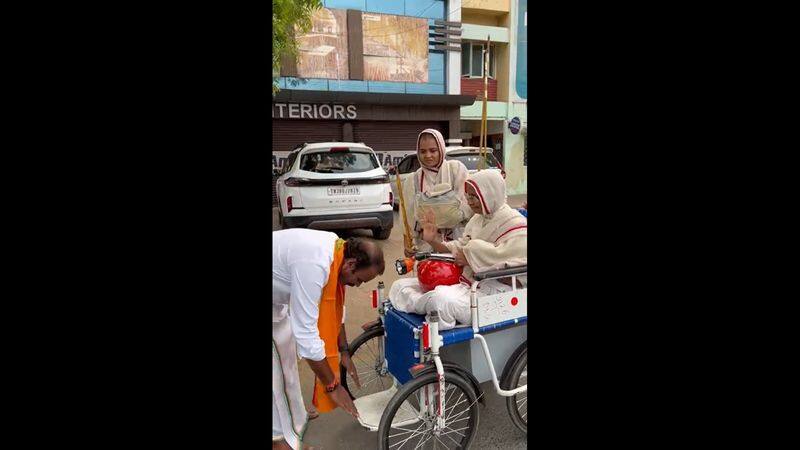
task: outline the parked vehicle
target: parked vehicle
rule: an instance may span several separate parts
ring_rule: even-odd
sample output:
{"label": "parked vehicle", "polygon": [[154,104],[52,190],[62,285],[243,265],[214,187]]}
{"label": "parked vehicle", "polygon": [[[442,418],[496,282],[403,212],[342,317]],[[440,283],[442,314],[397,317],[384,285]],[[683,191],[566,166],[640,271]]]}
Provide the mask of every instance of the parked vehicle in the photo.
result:
{"label": "parked vehicle", "polygon": [[393,223],[393,194],[390,188],[388,175],[380,165],[373,150],[362,143],[333,142],[303,144],[290,152],[284,171],[277,180],[276,185],[280,205],[279,218],[282,228],[293,228],[297,227],[328,230],[366,228],[371,229],[376,239],[385,239],[389,237]]}
{"label": "parked vehicle", "polygon": [[[403,186],[412,175],[420,166],[416,153],[405,157],[394,167],[389,167],[390,183],[394,199],[393,207],[396,211],[399,207],[399,203],[396,178],[399,174]],[[480,165],[481,156],[479,147],[450,146],[445,148],[445,160],[459,160],[464,164],[470,174],[477,172]],[[489,148],[486,155],[486,165],[483,169],[499,170],[505,179],[505,173],[500,163]]]}
{"label": "parked vehicle", "polygon": [[272,178],[271,182],[272,190],[272,207],[277,206],[279,205],[279,201],[278,199],[276,185],[277,179],[280,175],[280,171],[276,169],[272,169]]}

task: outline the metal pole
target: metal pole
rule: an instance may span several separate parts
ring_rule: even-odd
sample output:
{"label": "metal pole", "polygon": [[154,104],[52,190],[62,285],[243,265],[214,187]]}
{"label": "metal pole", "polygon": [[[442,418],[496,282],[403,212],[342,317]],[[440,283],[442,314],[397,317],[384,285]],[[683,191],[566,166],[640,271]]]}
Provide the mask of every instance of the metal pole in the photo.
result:
{"label": "metal pole", "polygon": [[486,46],[483,55],[483,86],[484,84],[482,111],[481,128],[480,149],[481,161],[479,167],[479,171],[487,166],[487,160],[486,149],[488,142],[488,126],[487,122],[488,104],[488,84],[489,52],[491,40],[490,36],[487,36]]}

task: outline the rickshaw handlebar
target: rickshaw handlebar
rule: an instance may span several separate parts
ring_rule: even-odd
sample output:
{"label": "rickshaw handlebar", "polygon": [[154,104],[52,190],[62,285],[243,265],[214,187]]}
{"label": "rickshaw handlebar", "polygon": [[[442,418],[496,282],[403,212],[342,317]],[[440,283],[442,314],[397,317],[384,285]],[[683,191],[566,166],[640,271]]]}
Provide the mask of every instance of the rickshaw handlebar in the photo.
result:
{"label": "rickshaw handlebar", "polygon": [[423,252],[419,252],[414,255],[415,260],[420,261],[427,259],[434,259],[438,260],[451,261],[451,262],[455,260],[453,255],[448,253],[441,253]]}
{"label": "rickshaw handlebar", "polygon": [[494,278],[501,278],[516,275],[523,275],[527,273],[527,265],[523,266],[520,266],[496,270],[480,272],[473,275],[473,279],[477,281]]}

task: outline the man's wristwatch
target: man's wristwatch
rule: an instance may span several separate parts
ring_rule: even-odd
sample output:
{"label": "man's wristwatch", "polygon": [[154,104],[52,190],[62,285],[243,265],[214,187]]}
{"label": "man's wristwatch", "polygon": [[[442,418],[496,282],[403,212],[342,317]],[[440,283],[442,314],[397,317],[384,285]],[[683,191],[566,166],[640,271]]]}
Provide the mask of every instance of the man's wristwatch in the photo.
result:
{"label": "man's wristwatch", "polygon": [[339,384],[339,382],[337,379],[333,379],[335,380],[329,385],[325,386],[325,391],[328,393],[333,392]]}

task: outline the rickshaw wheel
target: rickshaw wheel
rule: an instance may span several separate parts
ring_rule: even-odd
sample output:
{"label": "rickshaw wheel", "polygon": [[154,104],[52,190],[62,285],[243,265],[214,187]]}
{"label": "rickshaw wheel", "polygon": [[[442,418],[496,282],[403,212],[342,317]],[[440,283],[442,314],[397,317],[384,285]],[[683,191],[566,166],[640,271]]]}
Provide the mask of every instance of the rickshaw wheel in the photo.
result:
{"label": "rickshaw wheel", "polygon": [[[510,369],[507,373],[507,377],[504,381],[504,389],[511,390],[528,384],[527,375],[527,349],[526,345],[523,351],[518,355]],[[527,397],[528,391],[506,398],[507,409],[515,426],[527,434]]]}
{"label": "rickshaw wheel", "polygon": [[388,372],[381,377],[380,370],[384,361],[379,361],[379,341],[384,340],[384,326],[378,326],[363,333],[350,343],[349,350],[351,359],[356,367],[361,385],[361,389],[355,386],[345,368],[340,365],[340,383],[348,392],[353,400],[360,397],[388,389],[393,385],[392,376]]}
{"label": "rickshaw wheel", "polygon": [[399,409],[410,404],[415,411],[420,411],[420,399],[425,397],[426,387],[433,385],[434,398],[433,403],[438,405],[438,374],[428,373],[408,382],[401,387],[388,403],[381,418],[378,433],[378,450],[402,449],[408,442],[409,448],[420,449],[468,449],[473,442],[479,423],[479,407],[475,392],[472,386],[460,376],[449,372],[444,374],[445,380],[445,427],[438,436],[433,434],[433,424],[436,420],[426,414],[414,414],[419,420],[414,424],[402,426],[393,423]]}

